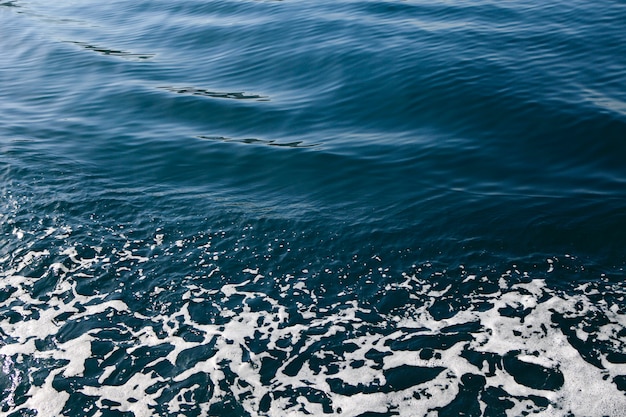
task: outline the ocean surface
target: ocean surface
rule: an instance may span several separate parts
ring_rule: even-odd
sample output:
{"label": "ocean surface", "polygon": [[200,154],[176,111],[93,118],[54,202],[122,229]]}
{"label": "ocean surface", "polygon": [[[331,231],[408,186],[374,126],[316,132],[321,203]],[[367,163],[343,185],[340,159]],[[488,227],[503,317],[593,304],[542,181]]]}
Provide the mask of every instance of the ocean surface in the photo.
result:
{"label": "ocean surface", "polygon": [[439,0],[220,0],[142,0],[84,1],[0,0],[0,416],[9,416],[407,416],[626,416],[626,2],[622,0]]}

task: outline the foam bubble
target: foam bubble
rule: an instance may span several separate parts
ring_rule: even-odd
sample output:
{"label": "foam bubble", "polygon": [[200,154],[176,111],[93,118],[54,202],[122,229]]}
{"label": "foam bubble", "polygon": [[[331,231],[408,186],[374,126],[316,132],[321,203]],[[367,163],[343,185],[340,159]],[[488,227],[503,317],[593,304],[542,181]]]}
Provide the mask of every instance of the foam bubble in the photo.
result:
{"label": "foam bubble", "polygon": [[[566,291],[553,289],[545,277],[533,277],[515,267],[493,278],[466,270],[456,282],[428,264],[396,275],[377,254],[370,260],[375,265],[358,285],[328,292],[313,267],[295,268],[289,274],[263,270],[261,266],[238,266],[238,277],[225,277],[221,264],[209,263],[218,252],[207,252],[206,240],[182,249],[198,253],[198,271],[172,279],[157,277],[166,261],[179,254],[169,252],[160,234],[133,241],[121,234],[118,246],[76,244],[68,241],[45,250],[25,249],[1,261],[7,265],[0,278],[0,291],[7,294],[1,303],[0,330],[4,336],[0,349],[5,398],[1,404],[12,413],[31,409],[44,416],[60,415],[86,395],[94,415],[123,411],[139,416],[197,413],[209,414],[290,415],[322,414],[352,416],[368,413],[396,413],[400,415],[452,415],[466,405],[482,415],[497,404],[501,415],[624,415],[626,399],[620,385],[626,372],[623,335],[626,328],[623,285],[600,280],[574,286]],[[83,281],[97,280],[107,291],[83,291]],[[322,268],[326,276],[336,269],[339,280],[341,268]],[[218,261],[232,262],[225,251]],[[50,230],[41,233],[57,240]],[[183,239],[184,245],[192,245],[193,239]]]}

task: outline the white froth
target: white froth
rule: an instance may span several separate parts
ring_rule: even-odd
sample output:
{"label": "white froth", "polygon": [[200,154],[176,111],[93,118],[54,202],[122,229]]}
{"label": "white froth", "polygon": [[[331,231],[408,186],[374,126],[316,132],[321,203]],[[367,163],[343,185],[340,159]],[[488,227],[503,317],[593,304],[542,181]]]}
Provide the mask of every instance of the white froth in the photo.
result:
{"label": "white froth", "polygon": [[42,386],[32,386],[26,395],[28,397],[27,401],[16,408],[16,410],[23,410],[30,409],[37,410],[38,414],[44,417],[50,417],[63,415],[62,411],[70,395],[65,392],[60,392],[53,388],[52,383],[55,377],[61,373],[61,371],[57,371],[49,374]]}
{"label": "white froth", "polygon": [[24,231],[18,228],[14,228],[12,232],[12,235],[17,236],[15,237],[19,240],[23,239],[24,235]]}
{"label": "white froth", "polygon": [[85,362],[91,355],[91,342],[94,338],[88,334],[84,334],[77,338],[58,345],[59,352],[55,354],[56,359],[62,357],[69,361],[62,373],[64,377],[71,377],[83,375]]}
{"label": "white froth", "polygon": [[148,394],[146,390],[157,382],[163,379],[141,373],[135,373],[125,384],[113,386],[109,385],[102,385],[98,387],[84,386],[80,390],[83,394],[100,398],[98,401],[100,408],[107,408],[102,406],[102,400],[106,399],[121,404],[120,406],[112,406],[110,409],[123,412],[132,412],[135,417],[150,417],[154,415],[153,408],[157,403],[157,399],[161,394],[164,388],[160,388],[156,393]]}
{"label": "white froth", "polygon": [[[267,415],[324,415],[324,405],[296,393],[314,389],[326,395],[335,416],[352,417],[368,412],[386,413],[391,407],[401,415],[431,416],[454,400],[461,389],[461,378],[469,373],[484,376],[487,387],[501,388],[510,394],[513,407],[506,412],[512,417],[526,412],[551,416],[580,415],[626,415],[626,397],[613,382],[613,377],[626,374],[626,364],[610,363],[604,354],[597,354],[604,370],[584,360],[552,318],[554,313],[569,318],[604,315],[608,321],[588,331],[584,321],[572,331],[581,341],[598,340],[621,352],[626,318],[617,304],[594,302],[588,297],[598,291],[590,284],[580,287],[573,296],[551,290],[545,280],[537,279],[511,285],[507,275],[499,278],[496,294],[468,294],[468,304],[444,320],[436,320],[431,310],[442,297],[449,297],[453,286],[437,287],[432,280],[407,274],[384,290],[409,292],[409,299],[420,301],[381,316],[379,324],[367,323],[362,317],[379,313],[369,304],[366,308],[346,290],[338,294],[338,302],[320,308],[316,304],[321,292],[304,277],[285,276],[277,279],[283,292],[275,297],[245,289],[272,274],[261,274],[258,268],[244,268],[248,281],[209,289],[188,282],[178,309],[170,314],[140,315],[113,294],[83,296],[76,292],[76,279],[92,276],[87,273],[97,262],[111,262],[100,247],[93,258],[81,258],[75,245],[58,251],[70,261],[51,263],[46,272],[58,278],[45,303],[30,295],[38,278],[19,276],[26,267],[50,255],[48,251],[24,251],[14,267],[0,275],[0,289],[16,288],[7,302],[20,320],[1,319],[0,330],[9,337],[0,346],[4,374],[11,375],[16,385],[22,376],[14,370],[16,363],[36,360],[60,361],[40,386],[31,385],[25,403],[17,407],[8,399],[4,401],[15,411],[33,409],[43,416],[61,416],[70,394],[53,389],[54,377],[82,378],[87,360],[93,356],[92,345],[100,329],[89,331],[61,343],[55,338],[66,321],[85,320],[98,315],[126,317],[143,321],[140,327],[111,322],[111,328],[124,329],[133,345],[126,349],[127,356],[147,347],[172,347],[168,354],[150,361],[145,368],[163,361],[176,365],[184,351],[215,342],[213,355],[169,376],[160,378],[156,373],[138,369],[123,385],[104,384],[118,370],[116,364],[102,366],[98,387],[83,385],[78,392],[98,398],[97,408],[123,412],[128,411],[138,417],[155,415],[155,408],[164,392],[200,372],[208,374],[215,393],[201,408],[207,416],[211,405],[230,397],[241,398],[241,405],[251,416],[264,415],[258,411],[262,397],[272,397]],[[487,360],[477,364],[463,357],[465,351],[501,357],[513,356],[519,361],[562,373],[565,383],[553,390],[532,388],[519,383],[501,363],[493,368]],[[431,380],[401,390],[383,389],[389,371],[406,366],[444,369]],[[430,355],[423,355],[425,349],[394,350],[393,346],[417,336],[426,337],[455,334],[449,327],[467,324],[472,338],[459,338],[446,347],[434,346]],[[170,413],[184,414],[186,408],[194,405],[197,383],[178,390],[166,407]],[[128,242],[114,256],[120,263],[115,272],[137,270],[136,264],[150,261],[136,253]],[[200,303],[220,309],[221,324],[194,322],[189,304]],[[261,371],[264,361],[277,359],[277,351],[285,358],[267,384],[262,382]],[[330,378],[361,391],[351,395],[332,392]],[[180,333],[183,325],[198,331],[199,339],[185,340]],[[348,351],[337,353],[338,347],[328,343],[330,339],[357,346]],[[161,285],[148,290],[152,297],[166,296],[170,291]],[[545,409],[528,399],[531,395],[546,398],[551,404]],[[268,349],[255,353],[250,347],[251,341],[265,341]],[[251,300],[261,300],[271,306],[262,312],[251,307]],[[470,274],[462,282],[487,282],[489,278]],[[243,302],[231,309],[224,306],[235,296],[243,297]],[[36,342],[45,340],[55,347],[38,350]],[[524,313],[509,317],[499,310],[518,310]],[[163,245],[163,233],[154,237],[155,246]],[[166,384],[154,392],[148,389],[160,381]],[[295,309],[299,318],[293,323],[289,313]],[[489,302],[489,308],[477,309],[478,302]],[[205,278],[218,274],[220,268],[214,267]],[[391,274],[388,268],[381,267],[378,273]],[[378,360],[370,355],[373,350],[382,355]],[[59,236],[69,236],[71,230],[64,229]],[[223,384],[233,374],[235,383]],[[550,273],[555,260],[547,259]],[[106,400],[115,401],[119,406],[106,405]],[[293,361],[302,358],[302,365],[295,366]],[[119,351],[117,346],[103,360]],[[478,398],[482,411],[487,405]],[[218,253],[210,254],[217,261]]]}

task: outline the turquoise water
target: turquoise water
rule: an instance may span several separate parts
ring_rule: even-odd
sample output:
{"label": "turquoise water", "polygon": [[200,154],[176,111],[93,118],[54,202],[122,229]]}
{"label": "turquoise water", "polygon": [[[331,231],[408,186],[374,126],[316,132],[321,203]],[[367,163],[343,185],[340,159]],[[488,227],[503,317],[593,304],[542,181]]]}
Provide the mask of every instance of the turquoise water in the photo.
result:
{"label": "turquoise water", "polygon": [[615,416],[626,415],[626,28],[625,2],[415,1],[173,1],[51,2],[17,0],[0,2],[0,318],[0,416],[291,416],[310,415],[364,416]]}

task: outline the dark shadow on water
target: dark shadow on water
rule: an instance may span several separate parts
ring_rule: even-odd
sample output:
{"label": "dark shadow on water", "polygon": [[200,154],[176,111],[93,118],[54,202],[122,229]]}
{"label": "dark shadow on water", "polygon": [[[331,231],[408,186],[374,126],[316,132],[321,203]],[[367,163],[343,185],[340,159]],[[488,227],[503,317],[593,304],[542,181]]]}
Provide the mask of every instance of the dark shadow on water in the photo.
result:
{"label": "dark shadow on water", "polygon": [[241,143],[248,144],[260,144],[264,145],[280,147],[297,148],[309,148],[318,146],[318,144],[306,144],[302,141],[282,142],[277,142],[274,140],[266,140],[254,138],[231,138],[220,136],[208,136],[200,135],[196,137],[204,140]]}
{"label": "dark shadow on water", "polygon": [[253,94],[248,94],[244,92],[223,92],[211,91],[204,89],[192,87],[178,87],[169,86],[165,87],[159,87],[173,93],[182,94],[200,96],[215,98],[225,98],[239,100],[269,101],[269,97]]}
{"label": "dark shadow on water", "polygon": [[110,48],[99,47],[85,42],[73,41],[69,42],[82,47],[87,50],[93,51],[99,53],[103,55],[114,56],[123,58],[128,59],[136,59],[145,60],[153,58],[155,54],[139,54],[121,50],[109,49]]}

